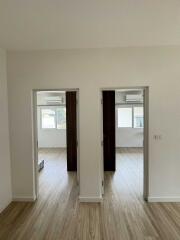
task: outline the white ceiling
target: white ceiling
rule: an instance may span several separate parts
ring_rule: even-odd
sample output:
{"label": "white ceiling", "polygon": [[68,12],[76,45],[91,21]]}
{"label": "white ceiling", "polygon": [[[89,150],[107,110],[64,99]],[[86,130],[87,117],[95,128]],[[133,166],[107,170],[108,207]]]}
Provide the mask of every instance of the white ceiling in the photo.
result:
{"label": "white ceiling", "polygon": [[127,46],[180,45],[180,0],[0,0],[0,47],[8,49],[22,49],[26,50],[37,49],[55,49],[78,48],[120,47]]}

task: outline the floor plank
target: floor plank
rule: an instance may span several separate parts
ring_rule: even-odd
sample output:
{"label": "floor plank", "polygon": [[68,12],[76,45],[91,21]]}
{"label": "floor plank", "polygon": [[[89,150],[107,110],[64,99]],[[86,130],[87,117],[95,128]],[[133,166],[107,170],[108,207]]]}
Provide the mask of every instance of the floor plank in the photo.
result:
{"label": "floor plank", "polygon": [[45,167],[39,175],[39,198],[35,203],[15,202],[11,203],[5,211],[0,214],[0,239],[5,240],[57,240],[93,240],[142,240],[140,239],[155,240],[159,239],[166,240],[176,240],[180,239],[180,203],[147,203],[143,201],[142,194],[143,161],[142,156],[142,149],[136,148],[124,148],[116,150],[117,164],[117,169],[115,173],[109,172],[105,172],[105,193],[103,202],[100,204],[96,203],[92,204],[78,202],[78,189],[76,173],[66,171],[66,153],[65,149],[44,149],[40,150],[39,155],[40,159],[45,159]]}

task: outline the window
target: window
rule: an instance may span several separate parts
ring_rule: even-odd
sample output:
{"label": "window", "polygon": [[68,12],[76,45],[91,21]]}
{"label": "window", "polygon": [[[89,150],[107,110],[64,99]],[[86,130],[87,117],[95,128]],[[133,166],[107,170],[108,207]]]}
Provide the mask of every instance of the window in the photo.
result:
{"label": "window", "polygon": [[61,107],[57,108],[56,112],[57,116],[57,129],[66,129],[66,108],[64,107]]}
{"label": "window", "polygon": [[143,113],[143,107],[134,107],[134,128],[143,128],[144,124]]}
{"label": "window", "polygon": [[122,106],[124,107],[118,107],[117,112],[118,128],[142,128],[144,127],[144,123],[143,108],[142,106],[132,106],[126,107]]}
{"label": "window", "polygon": [[56,117],[55,110],[49,109],[42,109],[41,111],[42,127],[42,128],[51,129],[52,129],[56,128],[55,115]]}
{"label": "window", "polygon": [[42,108],[41,111],[41,125],[42,129],[66,129],[66,109],[63,105],[62,107],[56,107]]}
{"label": "window", "polygon": [[130,107],[121,107],[123,108],[118,108],[118,128],[124,127],[122,128],[127,127],[132,128],[132,108]]}

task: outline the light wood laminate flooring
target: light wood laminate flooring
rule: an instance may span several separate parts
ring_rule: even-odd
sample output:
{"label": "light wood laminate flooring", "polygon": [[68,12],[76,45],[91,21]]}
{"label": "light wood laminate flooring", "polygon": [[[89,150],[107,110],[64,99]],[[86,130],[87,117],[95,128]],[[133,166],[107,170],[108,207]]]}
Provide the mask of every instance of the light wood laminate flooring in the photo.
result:
{"label": "light wood laminate flooring", "polygon": [[39,175],[39,198],[35,203],[29,202],[12,202],[7,209],[0,214],[0,239],[5,240],[57,240],[142,240],[153,240],[157,239],[166,240],[180,240],[180,203],[147,203],[143,201],[142,194],[142,173],[143,168],[142,149],[134,148],[124,148],[122,149],[117,149],[117,170],[115,173],[109,172],[105,172],[105,193],[103,203],[79,203],[78,196],[78,189],[76,173],[66,172],[66,153],[65,149],[52,149],[40,150],[39,157],[45,159],[45,167]]}

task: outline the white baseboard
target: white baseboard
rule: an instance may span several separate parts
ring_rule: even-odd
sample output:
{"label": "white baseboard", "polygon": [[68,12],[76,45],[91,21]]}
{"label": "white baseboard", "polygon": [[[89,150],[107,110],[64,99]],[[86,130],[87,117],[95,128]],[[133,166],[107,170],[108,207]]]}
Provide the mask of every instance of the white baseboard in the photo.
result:
{"label": "white baseboard", "polygon": [[180,202],[180,197],[148,197],[148,202]]}
{"label": "white baseboard", "polygon": [[102,202],[103,198],[101,197],[87,197],[79,196],[79,201],[82,202],[91,203],[95,203]]}
{"label": "white baseboard", "polygon": [[0,213],[4,211],[9,205],[12,201],[12,199],[10,200],[5,204],[1,205],[0,203]]}
{"label": "white baseboard", "polygon": [[20,202],[34,202],[36,199],[36,197],[34,196],[13,196],[13,201]]}

